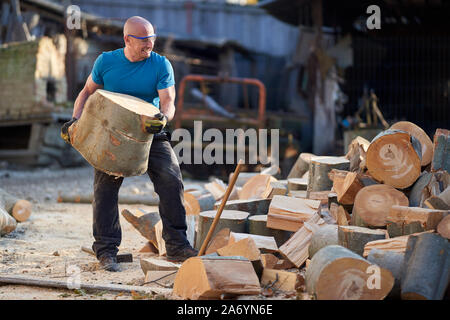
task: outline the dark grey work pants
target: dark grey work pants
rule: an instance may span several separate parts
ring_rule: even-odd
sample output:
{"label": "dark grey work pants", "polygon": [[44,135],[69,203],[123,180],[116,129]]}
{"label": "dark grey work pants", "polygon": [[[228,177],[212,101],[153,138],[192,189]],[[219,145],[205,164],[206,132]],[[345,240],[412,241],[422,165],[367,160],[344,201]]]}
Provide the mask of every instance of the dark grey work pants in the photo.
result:
{"label": "dark grey work pants", "polygon": [[[163,231],[162,236],[165,241],[166,248],[168,255],[181,247],[190,246],[186,236],[187,225],[186,225],[183,193],[184,189],[178,161],[169,141],[169,134],[164,132],[154,136],[151,147],[147,172],[154,185],[155,191],[160,197],[159,211],[163,225]],[[118,206],[118,195],[123,179],[95,170],[93,212],[93,235],[95,239],[92,247],[98,258],[105,255],[116,255],[122,238]]]}

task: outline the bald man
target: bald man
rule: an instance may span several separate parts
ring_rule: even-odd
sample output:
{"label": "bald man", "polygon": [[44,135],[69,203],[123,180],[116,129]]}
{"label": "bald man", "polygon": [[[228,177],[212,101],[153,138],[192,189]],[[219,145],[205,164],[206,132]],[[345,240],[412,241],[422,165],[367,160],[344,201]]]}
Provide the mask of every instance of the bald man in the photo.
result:
{"label": "bald man", "polygon": [[[66,141],[70,142],[67,128],[81,116],[87,98],[100,88],[110,91],[131,95],[147,101],[160,108],[161,113],[147,123],[147,131],[154,134],[150,153],[147,173],[154,184],[155,190],[160,199],[159,210],[163,226],[163,238],[165,242],[168,260],[175,261],[183,261],[192,256],[196,256],[198,252],[190,246],[186,236],[186,227],[183,193],[184,189],[179,164],[170,144],[170,133],[164,130],[166,123],[174,118],[175,108],[174,102],[175,98],[174,76],[172,66],[166,58],[152,51],[156,37],[152,24],[144,18],[136,16],[128,19],[125,24],[123,37],[126,47],[100,54],[94,64],[93,69],[82,90],[75,101],[72,120],[62,126],[61,135]],[[95,239],[92,247],[102,267],[109,271],[121,271],[116,258],[121,239],[121,228],[119,223],[118,194],[123,178],[114,177],[95,169],[94,186],[93,217],[93,235]]]}

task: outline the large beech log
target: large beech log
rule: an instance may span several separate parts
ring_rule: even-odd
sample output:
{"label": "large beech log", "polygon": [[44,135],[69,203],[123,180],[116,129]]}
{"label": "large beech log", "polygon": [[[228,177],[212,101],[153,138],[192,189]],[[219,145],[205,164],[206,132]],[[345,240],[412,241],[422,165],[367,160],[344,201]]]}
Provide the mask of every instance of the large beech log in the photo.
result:
{"label": "large beech log", "polygon": [[153,136],[145,131],[144,126],[145,119],[152,118],[161,111],[151,104],[141,99],[127,95],[99,89],[87,99],[81,118],[69,128],[69,133],[73,147],[95,168],[111,175],[118,176],[129,176],[142,175],[147,171],[149,154]]}
{"label": "large beech log", "polygon": [[394,205],[390,209],[389,214],[386,218],[387,222],[387,230],[390,237],[400,236],[420,232],[427,230],[435,230],[440,222],[447,213],[445,210],[437,210],[415,207],[410,207]]}
{"label": "large beech log", "polygon": [[391,238],[382,240],[378,240],[372,241],[367,243],[364,248],[363,257],[367,257],[370,253],[372,249],[377,249],[385,251],[389,251],[401,253],[405,253],[407,243],[410,236],[418,235],[421,234],[434,232],[432,230],[419,233]]}
{"label": "large beech log", "polygon": [[267,225],[268,228],[290,231],[297,231],[302,226],[304,222],[311,218],[316,212],[317,214],[320,205],[320,201],[307,199],[287,197],[285,196],[274,196],[270,205],[268,214]]}
{"label": "large beech log", "polygon": [[344,179],[337,178],[333,182],[333,188],[337,195],[337,199],[339,203],[347,205],[353,204],[357,193],[365,186],[360,182],[356,172],[349,172]]}
{"label": "large beech log", "polygon": [[389,213],[390,208],[394,205],[408,206],[409,202],[408,198],[403,193],[388,185],[381,184],[379,185],[374,185],[362,188],[358,193],[355,198],[352,214],[352,225],[360,226],[364,227],[368,226],[373,227],[379,227],[386,226],[387,223],[386,218]]}
{"label": "large beech log", "polygon": [[256,247],[266,253],[267,252],[278,252],[278,247],[275,241],[274,237],[270,236],[255,235],[253,234],[244,233],[230,232],[229,243],[230,244],[234,243],[243,239],[250,238],[254,240]]}
{"label": "large beech log", "polygon": [[313,233],[311,239],[310,243],[308,248],[309,258],[311,258],[321,249],[329,245],[338,245],[338,225],[324,225]]}
{"label": "large beech log", "polygon": [[[244,233],[246,230],[246,221],[249,215],[247,212],[234,210],[223,210],[218,223],[216,227],[212,236],[218,233],[221,229],[225,228],[229,228],[232,232]],[[203,243],[208,233],[217,212],[214,210],[202,212],[199,214],[198,229],[197,235],[195,241],[195,248],[199,249]]]}
{"label": "large beech log", "polygon": [[377,270],[376,265],[372,264],[365,259],[353,252],[341,246],[335,245],[331,245],[323,248],[317,252],[311,260],[305,276],[306,286],[308,293],[314,296],[318,300],[381,300],[385,298],[391,290],[394,284],[394,278],[389,270],[382,268],[379,269],[380,273],[374,282],[371,277],[373,274],[371,267]]}
{"label": "large beech log", "polygon": [[422,157],[421,162],[421,166],[425,166],[432,162],[431,161],[433,156],[433,143],[428,135],[418,126],[411,122],[405,121],[401,121],[392,125],[390,128],[391,129],[404,131],[408,133],[419,141],[421,145],[421,153]]}
{"label": "large beech log", "polygon": [[435,300],[439,300],[443,299],[446,289],[450,281],[450,244],[448,240],[435,233],[417,235],[417,239],[409,239],[405,256],[403,270],[404,273],[401,280],[401,297],[405,300],[416,300],[420,299]]}
{"label": "large beech log", "polygon": [[348,147],[348,151],[345,156],[350,162],[349,171],[356,172],[364,171],[365,167],[366,157],[367,150],[371,142],[362,137],[358,136],[353,140]]}
{"label": "large beech log", "polygon": [[[159,196],[156,194],[140,195],[142,194],[119,194],[118,199],[119,204],[140,204],[144,205],[155,206],[159,205]],[[62,203],[60,202],[75,203],[89,203],[89,204],[93,202],[93,193],[86,194],[60,193],[57,198],[57,202]]]}
{"label": "large beech log", "polygon": [[249,179],[244,185],[241,190],[238,197],[242,200],[260,199],[264,199],[269,197],[271,193],[272,189],[271,182],[278,181],[273,176],[269,175],[260,174]]}
{"label": "large beech log", "polygon": [[395,279],[394,286],[388,297],[396,298],[400,297],[401,285],[402,268],[404,256],[404,253],[401,253],[376,249],[372,249],[370,253],[367,258],[368,261],[390,271]]}
{"label": "large beech log", "polygon": [[267,221],[268,215],[264,214],[262,215],[253,215],[248,218],[248,228],[250,234],[266,236],[270,236],[274,237],[276,242],[277,246],[280,246],[288,240],[291,235],[291,232],[283,230],[272,229],[267,227]]}
{"label": "large beech log", "polygon": [[396,188],[403,189],[412,185],[417,179],[421,172],[421,149],[420,142],[408,133],[400,130],[386,130],[377,135],[372,141],[368,149],[366,159],[366,164],[368,169],[368,173],[375,179],[385,184],[390,185]]}
{"label": "large beech log", "polygon": [[437,227],[437,232],[443,237],[447,239],[450,239],[450,215],[447,215],[446,217],[441,220]]}
{"label": "large beech log", "polygon": [[302,178],[302,177],[305,173],[309,171],[309,167],[311,160],[312,157],[316,156],[310,153],[302,153],[298,156],[297,160],[291,169],[287,177],[287,179],[296,178]]}
{"label": "large beech log", "polygon": [[[251,215],[263,215],[268,213],[270,202],[271,204],[271,199],[254,199],[252,200],[231,200],[226,202],[224,209],[227,210],[235,210],[247,212]],[[214,209],[218,209],[220,205],[219,203],[214,204]]]}
{"label": "large beech log", "polygon": [[297,267],[297,268],[304,264],[309,254],[308,249],[312,236],[314,232],[318,231],[321,225],[325,225],[323,220],[320,218],[319,214],[316,213],[306,222],[304,224],[298,231],[294,233],[290,239],[279,248],[279,252],[287,259]]}
{"label": "large beech log", "polygon": [[32,210],[32,204],[28,200],[20,199],[12,195],[5,191],[0,188],[0,207],[3,207],[5,210],[7,212],[14,217],[17,222],[22,222],[27,220],[31,214]]}
{"label": "large beech log", "polygon": [[363,255],[364,250],[364,246],[369,242],[386,238],[386,231],[381,229],[375,230],[361,227],[353,226],[338,226],[338,244],[358,254],[359,255]]}
{"label": "large beech log", "polygon": [[0,208],[0,236],[6,235],[7,234],[15,230],[17,226],[17,221],[10,215],[1,207]]}
{"label": "large beech log", "polygon": [[259,280],[250,261],[246,259],[237,257],[217,257],[203,256],[190,258],[183,263],[176,276],[173,289],[173,294],[182,298],[194,300],[201,299],[219,299],[222,294],[241,295],[252,295],[259,294],[261,289]]}
{"label": "large beech log", "polygon": [[309,171],[309,177],[307,190],[308,192],[317,191],[330,190],[333,184],[329,177],[328,178],[328,173],[333,169],[345,170],[349,170],[350,162],[343,157],[334,157],[318,156],[313,158],[312,156]]}
{"label": "large beech log", "polygon": [[450,173],[450,131],[445,129],[437,129],[434,136],[433,145],[433,157],[432,161],[431,166],[432,171],[445,170]]}

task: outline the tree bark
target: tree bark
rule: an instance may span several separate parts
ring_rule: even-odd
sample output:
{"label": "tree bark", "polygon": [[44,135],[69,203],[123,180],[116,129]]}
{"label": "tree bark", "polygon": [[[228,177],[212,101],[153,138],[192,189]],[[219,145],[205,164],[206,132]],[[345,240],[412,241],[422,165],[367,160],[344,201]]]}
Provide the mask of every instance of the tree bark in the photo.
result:
{"label": "tree bark", "polygon": [[280,246],[288,240],[292,233],[287,231],[282,230],[272,229],[267,227],[267,214],[262,215],[256,215],[250,216],[248,220],[249,224],[249,233],[252,234],[266,236],[270,236],[274,237],[278,247]]}
{"label": "tree bark", "polygon": [[329,177],[328,178],[328,173],[333,169],[345,170],[349,170],[349,161],[343,157],[313,157],[310,164],[308,185],[307,189],[308,193],[314,191],[318,191],[331,190],[333,184]]}
{"label": "tree bark", "polygon": [[20,199],[10,194],[2,189],[0,189],[0,207],[4,207],[5,211],[12,215],[17,222],[23,222],[27,220],[31,214],[32,210],[32,204],[28,200]]}
{"label": "tree bark", "polygon": [[297,160],[291,169],[287,177],[287,179],[296,178],[302,178],[302,177],[305,173],[309,171],[309,167],[311,160],[312,157],[316,156],[310,153],[301,153],[297,159]]}
{"label": "tree bark", "polygon": [[433,157],[431,165],[431,168],[433,172],[441,170],[445,170],[450,173],[450,131],[445,129],[437,129],[434,136],[433,147]]}
{"label": "tree bark", "polygon": [[375,230],[361,227],[353,226],[338,226],[338,244],[362,256],[364,251],[364,246],[369,242],[384,239],[386,238],[386,234],[385,230]]}
{"label": "tree bark", "polygon": [[308,250],[310,260],[320,249],[329,245],[338,245],[338,225],[324,225],[313,233],[311,239]]}

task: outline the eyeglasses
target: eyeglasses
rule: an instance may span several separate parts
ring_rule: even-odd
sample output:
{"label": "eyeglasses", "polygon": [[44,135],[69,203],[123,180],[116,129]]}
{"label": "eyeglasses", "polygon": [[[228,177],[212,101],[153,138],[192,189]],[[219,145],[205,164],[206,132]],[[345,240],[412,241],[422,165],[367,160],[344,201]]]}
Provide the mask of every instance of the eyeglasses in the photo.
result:
{"label": "eyeglasses", "polygon": [[158,35],[154,34],[149,36],[141,37],[129,34],[126,36],[128,36],[141,40],[141,42],[145,43],[150,42],[154,42],[156,40],[156,36]]}

